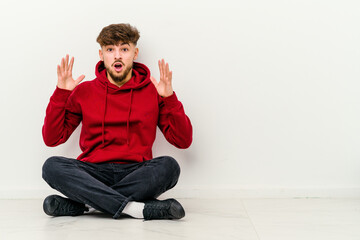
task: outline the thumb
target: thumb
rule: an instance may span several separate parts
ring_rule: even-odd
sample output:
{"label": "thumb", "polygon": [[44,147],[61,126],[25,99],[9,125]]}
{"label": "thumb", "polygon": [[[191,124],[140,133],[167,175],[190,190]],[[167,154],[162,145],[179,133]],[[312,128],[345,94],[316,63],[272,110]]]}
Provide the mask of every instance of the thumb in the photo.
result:
{"label": "thumb", "polygon": [[85,75],[83,75],[79,76],[75,81],[77,85],[78,84],[85,78]]}
{"label": "thumb", "polygon": [[158,85],[158,83],[156,79],[152,76],[150,76],[150,79],[152,83],[156,86]]}

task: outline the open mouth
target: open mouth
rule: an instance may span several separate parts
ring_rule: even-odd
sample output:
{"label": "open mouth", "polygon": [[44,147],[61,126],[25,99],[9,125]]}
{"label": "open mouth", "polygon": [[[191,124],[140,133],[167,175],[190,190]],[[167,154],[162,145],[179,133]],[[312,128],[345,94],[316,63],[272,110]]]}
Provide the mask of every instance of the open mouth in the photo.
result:
{"label": "open mouth", "polygon": [[123,64],[119,62],[116,62],[114,65],[115,71],[120,72],[122,70],[123,66]]}

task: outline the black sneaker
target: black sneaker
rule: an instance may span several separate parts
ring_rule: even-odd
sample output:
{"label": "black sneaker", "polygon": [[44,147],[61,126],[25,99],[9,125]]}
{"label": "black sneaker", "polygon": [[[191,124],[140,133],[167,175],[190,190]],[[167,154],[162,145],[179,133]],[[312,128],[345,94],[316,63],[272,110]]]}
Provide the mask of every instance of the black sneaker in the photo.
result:
{"label": "black sneaker", "polygon": [[145,206],[143,212],[144,218],[145,220],[158,219],[179,219],[184,217],[185,216],[185,212],[183,208],[179,202],[177,200],[173,199],[169,199],[165,200],[153,200],[145,202]]}
{"label": "black sneaker", "polygon": [[43,209],[46,214],[52,216],[75,216],[82,215],[84,212],[90,210],[84,205],[86,204],[79,203],[70,199],[64,198],[60,196],[56,195],[50,195],[44,200],[43,205]]}

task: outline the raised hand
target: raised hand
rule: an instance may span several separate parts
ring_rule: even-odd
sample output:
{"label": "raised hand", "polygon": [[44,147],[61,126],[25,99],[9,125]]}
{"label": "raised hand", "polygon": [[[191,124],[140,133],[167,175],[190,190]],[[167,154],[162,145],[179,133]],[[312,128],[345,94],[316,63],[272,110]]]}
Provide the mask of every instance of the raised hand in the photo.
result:
{"label": "raised hand", "polygon": [[62,58],[61,65],[57,65],[58,84],[57,82],[58,89],[59,88],[64,89],[72,91],[85,77],[86,76],[82,75],[75,80],[72,77],[72,70],[74,61],[74,57],[71,58],[70,63],[69,62],[69,55],[66,55],[66,59]]}
{"label": "raised hand", "polygon": [[165,97],[171,96],[173,94],[172,81],[172,71],[169,70],[169,64],[164,61],[164,59],[158,61],[159,68],[160,72],[160,80],[158,83],[157,80],[153,77],[151,76],[150,78],[152,82],[157,90],[160,96]]}

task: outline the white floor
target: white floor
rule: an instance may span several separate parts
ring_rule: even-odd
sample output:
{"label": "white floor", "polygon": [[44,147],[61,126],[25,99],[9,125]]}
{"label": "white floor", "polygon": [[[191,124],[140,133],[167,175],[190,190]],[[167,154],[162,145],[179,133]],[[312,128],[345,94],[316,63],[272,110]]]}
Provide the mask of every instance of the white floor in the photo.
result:
{"label": "white floor", "polygon": [[42,210],[42,200],[0,200],[0,240],[28,239],[32,240],[71,239],[79,240],[127,239],[167,240],[174,239],[207,239],[226,240],[230,239],[263,240],[295,240],[299,239],[308,240],[336,239],[341,240],[360,240],[360,199],[225,199],[220,200],[210,199],[179,199],[186,210],[186,217],[177,221],[145,221],[128,218],[122,218],[114,221],[109,215],[98,213],[76,217],[60,217],[54,218],[46,216]]}

